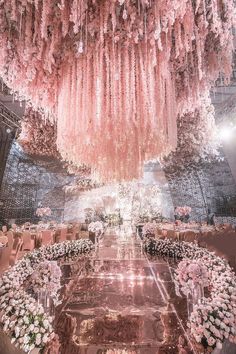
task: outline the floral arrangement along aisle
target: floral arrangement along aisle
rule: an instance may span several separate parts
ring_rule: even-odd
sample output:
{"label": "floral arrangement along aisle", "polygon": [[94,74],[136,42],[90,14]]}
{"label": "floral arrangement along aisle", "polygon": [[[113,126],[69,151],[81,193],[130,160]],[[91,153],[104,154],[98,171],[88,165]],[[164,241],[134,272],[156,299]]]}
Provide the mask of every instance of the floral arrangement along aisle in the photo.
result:
{"label": "floral arrangement along aisle", "polygon": [[46,291],[53,299],[54,304],[56,305],[59,303],[58,298],[58,292],[61,286],[60,282],[61,274],[61,270],[56,261],[51,261],[45,260],[39,264],[35,271],[32,275],[30,280],[31,286],[33,290],[36,294],[38,294],[43,291]]}
{"label": "floral arrangement along aisle", "polygon": [[[11,268],[3,274],[0,280],[0,305],[1,321],[4,325],[4,331],[10,336],[13,343],[22,349],[27,352],[36,348],[43,348],[47,343],[53,339],[54,335],[52,324],[52,319],[37,302],[33,297],[26,293],[23,286],[25,281],[38,269],[42,269],[42,264],[49,266],[49,262],[56,260],[63,256],[82,255],[90,253],[94,247],[91,241],[87,240],[78,240],[76,241],[67,241],[38,249],[28,253]],[[59,273],[56,269],[56,279],[51,282],[53,294],[58,288],[59,283],[58,281]],[[33,281],[36,286],[42,285],[38,278]],[[51,267],[56,268],[54,263]]]}
{"label": "floral arrangement along aisle", "polygon": [[208,286],[210,293],[210,297],[202,297],[197,304],[194,305],[193,310],[190,316],[188,325],[192,336],[205,347],[218,348],[222,348],[222,344],[226,340],[236,343],[236,278],[235,274],[225,260],[218,257],[215,254],[188,242],[174,242],[168,239],[160,240],[156,240],[147,238],[144,243],[146,253],[185,259],[179,265],[176,275],[176,280],[179,284],[183,292],[186,293],[191,289],[187,286],[192,282],[198,283],[202,281],[204,286]]}
{"label": "floral arrangement along aisle", "polygon": [[1,318],[1,322],[4,324],[3,329],[11,338],[11,342],[25,351],[28,352],[36,348],[43,348],[47,342],[53,339],[54,336],[52,324],[52,318],[45,313],[43,307],[36,302],[33,298],[24,291],[20,289],[13,289],[1,296],[0,302],[0,306],[4,313]]}

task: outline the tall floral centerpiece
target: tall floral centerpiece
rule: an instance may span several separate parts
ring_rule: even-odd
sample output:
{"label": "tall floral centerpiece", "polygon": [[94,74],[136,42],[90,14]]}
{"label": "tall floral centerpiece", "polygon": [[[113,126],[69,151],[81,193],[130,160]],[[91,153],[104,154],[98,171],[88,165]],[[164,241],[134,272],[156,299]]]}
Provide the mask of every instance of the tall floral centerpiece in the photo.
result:
{"label": "tall floral centerpiece", "polygon": [[225,340],[236,344],[236,277],[234,272],[225,260],[217,256],[213,253],[190,242],[177,242],[167,239],[162,240],[160,239],[146,238],[144,245],[144,250],[151,255],[156,255],[179,258],[184,260],[177,270],[176,281],[179,282],[179,288],[185,294],[189,292],[195,284],[196,288],[200,283],[203,287],[208,285],[208,292],[207,297],[199,296],[192,307],[192,311],[188,319],[188,325],[191,336],[206,349],[221,349]]}
{"label": "tall floral centerpiece", "polygon": [[41,207],[37,208],[36,212],[36,216],[41,217],[39,218],[46,219],[47,221],[48,217],[50,217],[52,214],[52,212],[50,208],[48,207]]}
{"label": "tall floral centerpiece", "polygon": [[32,281],[32,287],[34,292],[38,292],[39,288],[50,291],[54,296],[54,301],[60,286],[60,269],[54,261],[65,256],[75,256],[86,255],[94,249],[92,242],[88,240],[78,240],[74,241],[66,241],[45,247],[42,247],[26,254],[0,277],[0,322],[4,331],[11,339],[12,343],[24,351],[31,354],[34,349],[41,350],[52,341],[55,335],[53,327],[53,318],[49,313],[49,309],[44,307],[41,301],[37,301],[35,297],[26,292],[25,286],[25,282]]}
{"label": "tall floral centerpiece", "polygon": [[60,281],[61,275],[61,270],[56,261],[45,260],[39,264],[37,268],[34,272],[31,277],[31,281],[30,281],[32,289],[37,296],[38,297],[38,301],[42,303],[46,308],[51,308],[51,301],[55,305],[59,304],[58,297],[58,292],[61,287]]}
{"label": "tall floral centerpiece", "polygon": [[91,222],[88,227],[88,230],[91,232],[95,233],[95,234],[97,237],[103,234],[104,232],[104,226],[102,222],[101,221],[97,221],[95,222]]}
{"label": "tall floral centerpiece", "polygon": [[182,222],[186,222],[186,224],[189,220],[190,216],[192,210],[191,207],[187,206],[179,206],[175,208],[175,219],[177,220],[181,220]]}
{"label": "tall floral centerpiece", "polygon": [[207,268],[200,259],[193,260],[185,258],[181,261],[178,266],[175,275],[175,283],[177,295],[180,295],[179,289],[187,298],[188,312],[188,317],[193,310],[193,306],[199,302],[204,296],[204,288],[209,286],[210,282],[209,275]]}

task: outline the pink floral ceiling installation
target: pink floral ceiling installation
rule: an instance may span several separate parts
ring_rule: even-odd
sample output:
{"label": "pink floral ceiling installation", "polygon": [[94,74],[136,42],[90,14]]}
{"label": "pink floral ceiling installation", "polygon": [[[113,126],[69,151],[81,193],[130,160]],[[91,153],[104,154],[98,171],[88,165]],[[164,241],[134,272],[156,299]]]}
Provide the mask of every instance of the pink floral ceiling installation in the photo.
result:
{"label": "pink floral ceiling installation", "polygon": [[52,157],[56,158],[60,158],[60,154],[57,150],[56,141],[56,132],[55,125],[49,121],[44,119],[41,114],[35,111],[31,108],[27,108],[24,116],[22,120],[22,129],[18,140],[25,152],[31,155],[44,156]]}
{"label": "pink floral ceiling installation", "polygon": [[169,176],[181,173],[187,169],[189,171],[192,169],[199,169],[199,165],[203,163],[217,161],[222,158],[219,153],[220,141],[217,139],[218,131],[215,124],[214,113],[214,108],[210,101],[209,94],[205,94],[200,101],[201,104],[193,111],[178,117],[177,122],[177,133],[178,141],[176,150],[172,152],[161,160],[162,165],[165,171]]}
{"label": "pink floral ceiling installation", "polygon": [[169,152],[176,147],[177,137],[176,118],[188,111],[193,111],[199,103],[201,92],[210,87],[220,72],[226,77],[230,76],[233,46],[232,31],[235,13],[233,0],[98,0],[3,0],[0,4],[0,75],[9,87],[30,100],[35,108],[43,108],[46,113],[57,118],[57,144],[62,157],[73,162],[90,166],[100,177],[102,181],[129,179],[140,176],[143,162]]}

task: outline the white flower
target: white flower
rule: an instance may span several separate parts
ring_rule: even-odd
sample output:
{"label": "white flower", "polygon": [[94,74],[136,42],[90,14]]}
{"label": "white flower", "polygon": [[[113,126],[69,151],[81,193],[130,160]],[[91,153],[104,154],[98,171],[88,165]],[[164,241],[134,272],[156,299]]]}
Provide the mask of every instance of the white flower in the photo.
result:
{"label": "white flower", "polygon": [[47,328],[48,328],[49,324],[48,320],[45,319],[43,322],[44,327]]}
{"label": "white flower", "polygon": [[48,335],[45,334],[42,339],[43,343],[47,343],[49,338]]}
{"label": "white flower", "polygon": [[41,343],[41,335],[39,332],[36,336],[36,342],[35,342],[38,347]]}
{"label": "white flower", "polygon": [[24,344],[27,344],[28,343],[30,339],[29,336],[25,335],[23,339]]}
{"label": "white flower", "polygon": [[30,324],[29,329],[30,331],[34,331],[34,324]]}

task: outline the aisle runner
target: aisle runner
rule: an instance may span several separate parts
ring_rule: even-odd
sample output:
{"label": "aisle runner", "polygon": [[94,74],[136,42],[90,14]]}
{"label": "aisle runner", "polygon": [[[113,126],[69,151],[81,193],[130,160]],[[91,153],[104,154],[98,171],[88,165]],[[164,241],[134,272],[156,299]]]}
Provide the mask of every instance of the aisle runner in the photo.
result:
{"label": "aisle runner", "polygon": [[[58,321],[59,333],[65,333],[62,354],[69,354],[84,353],[89,354],[96,353],[105,354],[109,348],[115,354],[122,349],[126,349],[125,353],[140,354],[155,354],[160,353],[177,354],[179,336],[184,334],[181,324],[176,315],[173,305],[168,304],[169,292],[171,296],[171,301],[176,298],[173,294],[174,289],[168,263],[161,259],[150,263],[142,253],[140,240],[130,234],[126,234],[123,230],[117,232],[110,230],[100,242],[93,259],[83,264],[79,262],[64,265],[63,270],[66,282],[72,284]],[[177,298],[175,302],[181,302]],[[83,272],[79,274],[83,267]]]}

